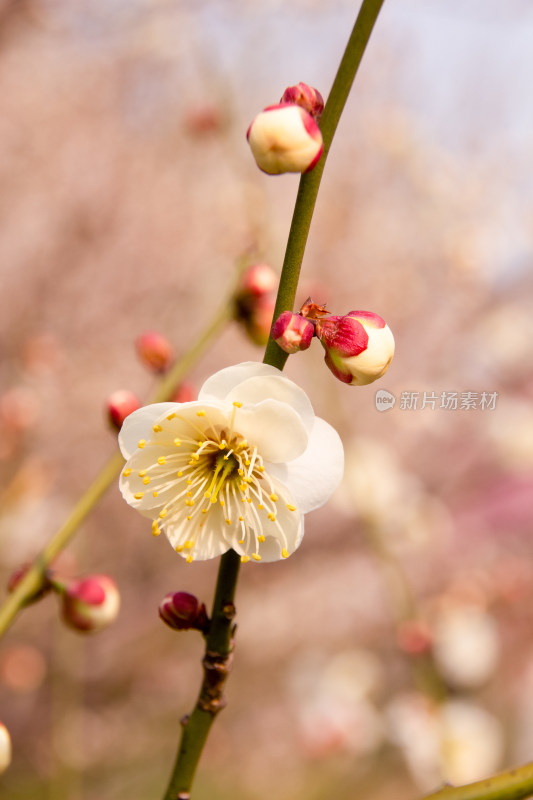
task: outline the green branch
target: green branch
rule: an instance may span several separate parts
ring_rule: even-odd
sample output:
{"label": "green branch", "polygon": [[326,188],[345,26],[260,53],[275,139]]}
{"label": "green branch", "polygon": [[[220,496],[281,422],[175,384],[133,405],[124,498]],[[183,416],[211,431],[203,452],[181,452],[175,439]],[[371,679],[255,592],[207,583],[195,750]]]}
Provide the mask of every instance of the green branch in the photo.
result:
{"label": "green branch", "polygon": [[[207,641],[204,662],[204,678],[196,706],[190,717],[183,720],[183,730],[177,757],[164,800],[189,800],[193,778],[210,728],[216,714],[224,705],[222,690],[228,673],[231,651],[232,623],[223,609],[234,612],[233,603],[239,571],[240,559],[232,550],[222,556],[217,581],[210,633]],[[324,142],[324,153],[316,167],[301,178],[293,215],[274,313],[274,319],[284,310],[293,308],[303,257],[325,161],[343,109],[367,43],[384,0],[364,0],[344,54],[323,114],[321,125]],[[288,357],[270,337],[265,351],[264,362],[282,370]],[[211,706],[206,700],[212,678],[209,671],[214,668],[219,670],[219,680],[215,682],[215,703]]]}
{"label": "green branch", "polygon": [[487,779],[459,787],[447,786],[435,793],[425,796],[422,800],[524,800],[533,796],[533,762],[523,766],[506,771]]}
{"label": "green branch", "polygon": [[[300,182],[288,239],[274,315],[275,320],[284,310],[293,310],[300,272],[316,200],[329,150],[363,55],[384,0],[363,0],[360,10],[340,64],[320,122],[324,145],[324,150],[321,158],[313,170],[302,175]],[[271,338],[267,345],[264,361],[282,370],[289,356]]]}

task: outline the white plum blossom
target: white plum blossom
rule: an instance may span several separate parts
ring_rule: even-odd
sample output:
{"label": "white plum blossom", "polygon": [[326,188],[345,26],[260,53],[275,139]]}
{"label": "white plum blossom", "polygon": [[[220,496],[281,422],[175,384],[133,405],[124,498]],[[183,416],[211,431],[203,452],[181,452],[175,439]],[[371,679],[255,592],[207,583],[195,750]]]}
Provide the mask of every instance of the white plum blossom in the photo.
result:
{"label": "white plum blossom", "polygon": [[119,436],[120,448],[127,461],[120,478],[120,489],[127,502],[152,520],[152,531],[156,536],[163,530],[176,551],[189,561],[210,559],[232,549],[241,555],[241,561],[274,561],[291,555],[301,543],[304,530],[304,514],[323,505],[339,484],[343,474],[343,448],[339,436],[329,424],[315,415],[306,393],[275,368],[261,363],[247,362],[218,371],[203,384],[196,402],[152,404],[139,409],[126,418]]}

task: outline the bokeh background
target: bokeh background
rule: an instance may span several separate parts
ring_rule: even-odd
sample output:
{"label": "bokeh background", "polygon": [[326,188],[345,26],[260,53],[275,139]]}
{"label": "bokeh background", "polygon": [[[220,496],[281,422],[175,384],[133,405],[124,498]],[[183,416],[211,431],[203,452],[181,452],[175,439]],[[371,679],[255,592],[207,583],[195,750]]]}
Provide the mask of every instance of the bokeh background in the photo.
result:
{"label": "bokeh background", "polygon": [[[307,517],[304,543],[288,563],[244,567],[238,591],[238,641],[227,706],[215,724],[192,795],[199,800],[366,800],[413,800],[445,781],[466,782],[530,758],[533,750],[533,389],[532,362],[533,156],[533,10],[529,1],[386,0],[328,159],[307,251],[298,302],[310,295],[336,313],[369,308],[386,318],[397,337],[396,360],[379,384],[356,389],[339,384],[323,365],[320,345],[289,359],[286,372],[308,391],[316,410],[339,429],[347,449],[345,482],[329,505]],[[3,579],[42,547],[117,445],[104,413],[107,396],[124,387],[146,398],[156,382],[135,357],[134,339],[146,328],[164,332],[180,354],[191,346],[224,300],[238,263],[264,261],[280,269],[298,183],[297,176],[267,177],[257,170],[246,145],[245,130],[257,111],[279,99],[285,87],[304,79],[327,95],[359,4],[338,0],[241,1],[129,0],[0,0],[0,271],[3,303],[0,318],[0,568]],[[141,800],[162,797],[175,753],[180,717],[193,707],[201,677],[201,636],[171,632],[157,618],[158,601],[170,590],[189,590],[210,603],[217,563],[186,565],[112,489],[87,520],[57,566],[63,576],[105,571],[116,578],[123,600],[118,621],[104,633],[84,638],[61,625],[54,596],[23,612],[2,642],[0,653],[0,715],[13,739],[14,763],[0,780],[0,793],[8,800]],[[196,387],[216,369],[263,354],[233,322],[198,363],[187,380]],[[471,408],[440,408],[442,393],[471,393]],[[376,409],[375,390],[392,392],[397,404],[385,413]],[[482,407],[482,392],[494,397],[493,407]]]}

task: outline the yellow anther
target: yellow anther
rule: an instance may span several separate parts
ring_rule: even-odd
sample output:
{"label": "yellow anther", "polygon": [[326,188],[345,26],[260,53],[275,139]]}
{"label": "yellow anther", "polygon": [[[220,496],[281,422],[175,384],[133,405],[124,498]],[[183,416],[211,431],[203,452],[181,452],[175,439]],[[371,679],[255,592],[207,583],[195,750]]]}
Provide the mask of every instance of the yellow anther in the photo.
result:
{"label": "yellow anther", "polygon": [[165,418],[169,421],[170,421],[176,417],[176,413],[172,413]]}
{"label": "yellow anther", "polygon": [[257,539],[259,543],[263,543],[265,540],[265,536],[261,534],[261,535],[258,536]]}
{"label": "yellow anther", "polygon": [[190,516],[187,516],[187,520],[190,521],[191,521],[192,517],[193,516],[188,515]]}
{"label": "yellow anther", "polygon": [[295,506],[291,504],[287,504],[287,507],[289,511],[295,511],[296,509],[296,507]]}
{"label": "yellow anther", "polygon": [[133,495],[134,499],[139,500],[141,500],[144,496],[144,492],[138,492]]}
{"label": "yellow anther", "polygon": [[158,535],[161,531],[160,532],[159,526],[157,520],[154,520],[152,523],[152,532],[154,535]]}
{"label": "yellow anther", "polygon": [[253,552],[252,557],[255,561],[259,561],[261,560],[261,556],[258,554]]}
{"label": "yellow anther", "polygon": [[191,486],[192,484],[192,480],[190,479],[187,480],[187,485]]}
{"label": "yellow anther", "polygon": [[143,483],[144,485],[148,485],[150,482],[150,478],[151,477],[147,476],[143,478]]}
{"label": "yellow anther", "polygon": [[162,509],[159,513],[159,517],[160,519],[164,519],[166,517],[167,513],[167,509]]}
{"label": "yellow anther", "polygon": [[258,468],[257,468],[259,472],[263,473],[265,470],[264,466],[260,466],[262,465],[258,466]]}
{"label": "yellow anther", "polygon": [[189,549],[193,547],[194,543],[194,541],[192,540],[187,540],[184,544],[184,548]]}
{"label": "yellow anther", "polygon": [[194,464],[194,462],[199,460],[200,456],[198,453],[195,453],[191,454],[191,462],[188,463],[193,464]]}
{"label": "yellow anther", "polygon": [[231,520],[230,518],[226,518],[225,521],[227,525],[231,525]]}
{"label": "yellow anther", "polygon": [[257,505],[258,510],[262,510],[264,509],[264,505],[262,504],[258,504],[258,507]]}
{"label": "yellow anther", "polygon": [[241,477],[245,476],[244,475],[244,470],[241,468],[240,467],[237,471],[238,475]]}
{"label": "yellow anther", "polygon": [[241,497],[241,501],[242,503],[246,502],[246,498],[245,497]]}
{"label": "yellow anther", "polygon": [[233,406],[237,408],[241,408],[243,404],[242,403],[242,402],[237,401],[233,401]]}
{"label": "yellow anther", "polygon": [[242,540],[238,540],[239,545],[240,544],[244,544],[244,539],[240,539]]}
{"label": "yellow anther", "polygon": [[217,502],[217,498],[214,496],[210,498],[210,502],[213,504],[215,504]]}
{"label": "yellow anther", "polygon": [[186,558],[186,562],[189,563],[189,564],[193,562],[193,557],[190,553]]}
{"label": "yellow anther", "polygon": [[145,469],[138,471],[138,476],[142,478],[143,477],[147,474],[147,470]]}
{"label": "yellow anther", "polygon": [[287,549],[283,548],[281,554],[282,558],[284,558],[284,559],[289,557],[289,553]]}
{"label": "yellow anther", "polygon": [[157,498],[158,494],[158,492],[157,491],[153,491],[153,497],[156,498]]}
{"label": "yellow anther", "polygon": [[161,432],[163,430],[162,426],[158,424],[154,424],[152,428],[155,433]]}
{"label": "yellow anther", "polygon": [[240,522],[241,520],[241,522],[244,521],[244,517],[243,516],[238,516],[240,517],[238,518]]}
{"label": "yellow anther", "polygon": [[274,522],[276,519],[275,515],[273,513],[269,513],[268,515],[268,519]]}
{"label": "yellow anther", "polygon": [[175,438],[173,441],[173,444],[177,447],[179,447],[181,444],[181,440],[179,438]]}
{"label": "yellow anther", "polygon": [[239,443],[239,447],[242,449],[243,449],[248,446],[248,441],[245,439],[244,439]]}
{"label": "yellow anther", "polygon": [[224,507],[225,503],[224,499],[222,498],[221,497],[219,501],[221,506]]}
{"label": "yellow anther", "polygon": [[202,514],[207,514],[208,510],[209,509],[206,508],[202,509]]}
{"label": "yellow anther", "polygon": [[146,440],[142,439],[138,441],[138,448],[143,449],[146,443]]}
{"label": "yellow anther", "polygon": [[206,498],[210,498],[211,497],[211,493],[210,491],[206,491],[204,494],[205,499]]}
{"label": "yellow anther", "polygon": [[274,502],[276,502],[278,500],[278,496],[274,493],[273,492],[270,496],[270,499]]}
{"label": "yellow anther", "polygon": [[159,456],[157,459],[157,463],[160,465],[165,465],[166,463],[166,457],[164,456]]}
{"label": "yellow anther", "polygon": [[190,498],[191,496],[192,498],[192,492],[188,491],[186,496]]}
{"label": "yellow anther", "polygon": [[242,555],[240,561],[241,559],[241,563],[246,563],[250,561],[250,557],[246,555]]}
{"label": "yellow anther", "polygon": [[132,469],[131,468],[127,468],[123,470],[123,476],[127,478],[128,477],[131,475],[132,471]]}
{"label": "yellow anther", "polygon": [[206,413],[205,410],[200,410],[196,412],[196,415],[199,417],[204,417]]}
{"label": "yellow anther", "polygon": [[185,501],[185,505],[189,507],[193,507],[194,505],[194,500],[191,500],[189,499]]}
{"label": "yellow anther", "polygon": [[179,553],[181,553],[183,551],[184,547],[183,545],[179,545],[175,546],[175,551]]}
{"label": "yellow anther", "polygon": [[247,461],[246,459],[244,463],[245,465],[246,466],[250,466],[251,462],[248,458]]}
{"label": "yellow anther", "polygon": [[178,477],[182,477],[183,476],[183,472],[182,471],[178,471],[177,475]]}

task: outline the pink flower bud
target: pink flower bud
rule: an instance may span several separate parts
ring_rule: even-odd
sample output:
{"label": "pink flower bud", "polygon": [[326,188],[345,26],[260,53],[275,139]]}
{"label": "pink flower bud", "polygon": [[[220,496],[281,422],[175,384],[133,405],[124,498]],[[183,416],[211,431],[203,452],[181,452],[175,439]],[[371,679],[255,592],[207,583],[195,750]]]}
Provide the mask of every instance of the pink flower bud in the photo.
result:
{"label": "pink flower bud", "polygon": [[242,275],[240,292],[257,297],[273,292],[277,288],[278,282],[278,277],[275,271],[270,265],[263,263],[258,263],[248,267]]}
{"label": "pink flower bud", "polygon": [[136,344],[137,352],[141,361],[150,369],[155,372],[160,373],[165,372],[172,363],[174,356],[172,345],[166,337],[159,333],[154,331],[148,331],[141,334],[136,340]]}
{"label": "pink flower bud", "polygon": [[323,151],[323,144],[321,132],[312,116],[300,106],[288,104],[281,104],[265,108],[254,120],[247,131],[247,138],[257,164],[261,170],[269,174],[277,174],[289,172],[303,173],[312,169],[317,163]]}
{"label": "pink flower bud", "polygon": [[274,324],[271,331],[271,336],[281,349],[290,354],[306,349],[310,346],[315,330],[314,325],[307,319],[299,314],[295,314],[289,311],[284,311],[278,318]]}
{"label": "pink flower bud", "polygon": [[366,385],[380,377],[387,371],[394,354],[394,339],[391,331],[382,318],[372,312],[360,311],[352,311],[344,316],[334,316],[321,320],[317,324],[316,333],[326,351],[325,360],[328,367],[339,380],[352,385]]}
{"label": "pink flower bud", "polygon": [[159,616],[168,626],[175,630],[197,629],[206,632],[209,622],[204,603],[200,604],[198,600],[194,595],[184,592],[168,593],[160,603],[159,610]]}
{"label": "pink flower bud", "polygon": [[316,89],[300,81],[296,86],[287,87],[279,103],[295,104],[303,108],[318,122],[324,109],[324,101],[320,92]]}
{"label": "pink flower bud", "polygon": [[118,614],[120,603],[120,596],[115,582],[109,577],[105,575],[95,575],[82,579],[71,581],[62,588],[61,595],[63,619],[69,626],[81,632],[91,632],[100,630],[113,622]]}
{"label": "pink flower bud", "polygon": [[262,346],[267,343],[272,325],[275,302],[273,298],[264,296],[257,299],[249,311],[248,315],[244,320],[245,329],[247,334],[254,344]]}
{"label": "pink flower bud", "polygon": [[6,771],[11,762],[12,756],[12,748],[10,735],[4,724],[0,721],[0,774]]}
{"label": "pink flower bud", "polygon": [[125,419],[134,411],[141,407],[142,403],[134,393],[128,390],[117,390],[109,396],[106,402],[108,418],[111,424],[119,431]]}

